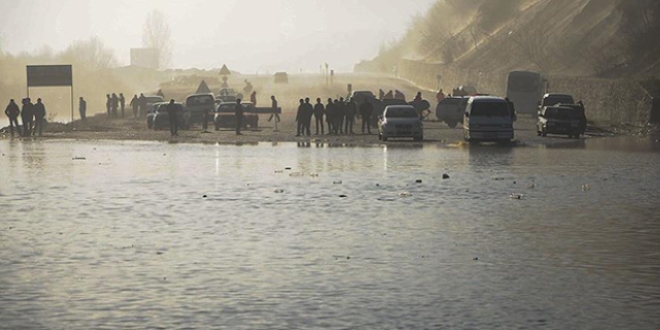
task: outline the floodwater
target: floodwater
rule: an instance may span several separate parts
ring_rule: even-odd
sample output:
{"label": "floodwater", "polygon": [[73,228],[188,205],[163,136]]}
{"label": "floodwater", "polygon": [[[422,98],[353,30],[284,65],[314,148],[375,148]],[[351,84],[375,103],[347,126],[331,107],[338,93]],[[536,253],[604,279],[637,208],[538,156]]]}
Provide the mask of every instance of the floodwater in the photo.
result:
{"label": "floodwater", "polygon": [[660,143],[621,139],[598,139],[553,147],[444,146],[407,144],[366,147],[282,144],[236,145],[199,145],[138,142],[0,141],[0,329],[125,329],[129,328],[320,329],[660,329]]}

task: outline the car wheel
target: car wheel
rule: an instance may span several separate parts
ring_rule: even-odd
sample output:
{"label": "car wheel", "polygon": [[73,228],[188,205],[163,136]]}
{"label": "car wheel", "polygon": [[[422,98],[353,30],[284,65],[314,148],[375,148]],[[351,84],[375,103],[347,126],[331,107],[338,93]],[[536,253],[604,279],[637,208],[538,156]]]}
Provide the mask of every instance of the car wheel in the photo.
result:
{"label": "car wheel", "polygon": [[458,123],[454,121],[451,121],[447,122],[447,125],[451,128],[456,128],[456,127]]}
{"label": "car wheel", "polygon": [[547,135],[547,133],[544,129],[541,133],[542,138],[543,137],[546,137]]}

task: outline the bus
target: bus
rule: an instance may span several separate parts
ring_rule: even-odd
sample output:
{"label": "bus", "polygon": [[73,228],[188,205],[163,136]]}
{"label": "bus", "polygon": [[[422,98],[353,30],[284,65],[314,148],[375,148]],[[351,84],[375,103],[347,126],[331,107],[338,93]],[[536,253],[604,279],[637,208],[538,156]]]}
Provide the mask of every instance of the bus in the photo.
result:
{"label": "bus", "polygon": [[507,91],[507,96],[514,105],[516,112],[520,114],[525,114],[536,115],[538,110],[538,104],[545,92],[545,81],[540,73],[527,71],[513,71],[508,74]]}

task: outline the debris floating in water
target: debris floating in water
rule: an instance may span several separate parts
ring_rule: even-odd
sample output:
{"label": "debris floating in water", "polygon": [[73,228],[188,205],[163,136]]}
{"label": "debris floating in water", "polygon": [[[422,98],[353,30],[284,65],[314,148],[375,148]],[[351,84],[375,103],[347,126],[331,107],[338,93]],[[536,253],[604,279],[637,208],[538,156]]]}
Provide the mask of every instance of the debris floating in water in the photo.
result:
{"label": "debris floating in water", "polygon": [[511,200],[512,199],[520,200],[523,199],[523,195],[522,194],[512,193],[510,196]]}
{"label": "debris floating in water", "polygon": [[347,198],[348,196],[343,194],[338,196],[341,198]]}
{"label": "debris floating in water", "polygon": [[300,172],[293,172],[288,175],[291,177],[300,177],[304,176],[304,173]]}
{"label": "debris floating in water", "polygon": [[283,173],[285,171],[281,170],[275,170],[274,173],[279,174]]}
{"label": "debris floating in water", "polygon": [[590,190],[591,188],[589,184],[586,184],[582,185],[582,191],[584,191],[585,192]]}
{"label": "debris floating in water", "polygon": [[421,179],[417,179],[415,182],[419,184],[423,183],[422,182],[422,180]]}
{"label": "debris floating in water", "polygon": [[73,157],[72,160],[86,160],[86,158],[84,157]]}
{"label": "debris floating in water", "polygon": [[334,186],[335,185],[339,185],[343,183],[340,179],[339,181],[333,181]]}
{"label": "debris floating in water", "polygon": [[317,177],[320,175],[317,173],[310,173],[310,177]]}
{"label": "debris floating in water", "polygon": [[529,189],[533,189],[537,186],[536,185],[535,183],[529,183],[531,184],[527,184],[526,188]]}
{"label": "debris floating in water", "polygon": [[282,189],[277,189],[273,192],[280,194],[278,193],[284,193],[284,190]]}
{"label": "debris floating in water", "polygon": [[410,197],[413,195],[409,192],[402,192],[398,195],[401,197]]}
{"label": "debris floating in water", "polygon": [[207,195],[203,195],[203,198],[207,198]]}
{"label": "debris floating in water", "polygon": [[285,167],[285,170],[290,170],[293,168],[289,167]]}
{"label": "debris floating in water", "polygon": [[445,179],[445,180],[450,178],[451,177],[447,174],[443,174],[442,178]]}

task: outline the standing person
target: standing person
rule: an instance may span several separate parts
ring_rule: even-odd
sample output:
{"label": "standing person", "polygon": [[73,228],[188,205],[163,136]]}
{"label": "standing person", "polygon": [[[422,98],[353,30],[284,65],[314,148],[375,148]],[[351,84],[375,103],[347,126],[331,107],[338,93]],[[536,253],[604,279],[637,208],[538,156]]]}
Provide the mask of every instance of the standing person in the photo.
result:
{"label": "standing person", "polygon": [[312,105],[310,103],[310,98],[308,97],[306,98],[305,99],[305,118],[304,123],[305,125],[306,135],[309,136],[311,135],[311,122],[312,118],[314,115],[314,109]]}
{"label": "standing person", "polygon": [[126,101],[124,96],[123,93],[120,93],[119,96],[119,101],[121,112],[121,118],[124,118],[125,114],[124,110],[125,108],[125,103]]}
{"label": "standing person", "polygon": [[139,116],[141,117],[145,116],[148,110],[146,109],[147,105],[147,99],[144,95],[142,92],[138,100],[139,108]]}
{"label": "standing person", "polygon": [[323,104],[322,103],[321,98],[317,98],[317,102],[314,107],[314,114],[316,127],[316,131],[315,135],[319,135],[319,125],[321,129],[321,134],[324,135],[324,122],[323,124],[325,108]]}
{"label": "standing person", "polygon": [[385,94],[384,99],[394,99],[394,95],[392,90],[389,90],[387,94]]}
{"label": "standing person", "polygon": [[34,112],[35,126],[33,134],[34,135],[38,132],[38,136],[42,136],[43,131],[43,127],[45,120],[46,112],[44,104],[42,102],[41,98],[37,98],[37,102],[34,106],[33,110]]}
{"label": "standing person", "polygon": [[356,114],[356,106],[354,102],[350,101],[348,101],[345,105],[345,128],[344,130],[346,134],[354,134],[353,129],[354,122]]}
{"label": "standing person", "polygon": [[373,113],[373,105],[369,102],[366,99],[360,106],[360,114],[362,121],[362,134],[366,133],[365,132],[365,128],[366,126],[369,136],[371,133],[370,129],[371,123],[371,117]]}
{"label": "standing person", "polygon": [[327,126],[328,124],[328,135],[334,134],[333,133],[334,129],[334,125],[335,107],[331,98],[328,98],[328,102],[326,106],[326,111],[325,111]]}
{"label": "standing person", "polygon": [[[278,107],[278,102],[273,94],[272,96],[271,94],[272,108],[273,109],[277,109]],[[275,113],[272,113],[268,120],[270,122],[275,116],[276,123],[281,121],[279,114]]]}
{"label": "standing person", "polygon": [[421,92],[418,92],[415,97],[413,101],[416,102],[422,101],[422,96]]}
{"label": "standing person", "polygon": [[296,114],[297,132],[296,137],[300,137],[302,130],[304,134],[304,112],[305,110],[304,99],[300,99],[299,102],[300,103]]}
{"label": "standing person", "polygon": [[111,114],[113,118],[118,118],[118,113],[119,99],[115,93],[112,93],[111,100]]}
{"label": "standing person", "polygon": [[106,94],[107,99],[106,102],[106,107],[108,118],[111,118],[111,107],[112,101],[110,95],[111,94]]}
{"label": "standing person", "polygon": [[381,89],[379,89],[379,100],[382,101],[385,97],[385,92]]}
{"label": "standing person", "polygon": [[241,99],[237,97],[236,102],[235,110],[236,124],[236,135],[242,135],[241,131],[243,115],[244,109],[243,110],[243,105],[241,103]]}
{"label": "standing person", "polygon": [[257,96],[256,98],[257,92],[255,91],[253,91],[250,96],[250,101],[256,108],[257,104]]}
{"label": "standing person", "polygon": [[171,136],[178,136],[178,119],[177,115],[178,111],[177,106],[174,99],[171,99],[169,103],[166,107],[166,110],[168,114],[169,124]]}
{"label": "standing person", "polygon": [[247,95],[251,93],[253,88],[252,84],[246,79],[244,81],[246,85],[243,90],[245,95]]}
{"label": "standing person", "polygon": [[23,128],[23,136],[28,138],[31,134],[31,128],[33,124],[33,105],[31,102],[30,98],[25,98],[22,102],[22,108],[21,113]]}
{"label": "standing person", "polygon": [[343,97],[340,97],[340,99],[335,101],[335,134],[344,134],[343,129],[343,125],[345,117],[345,106]]}
{"label": "standing person", "polygon": [[134,118],[137,118],[138,114],[139,104],[139,100],[136,94],[134,96],[131,100],[130,104],[129,104],[132,108],[134,116]]}
{"label": "standing person", "polygon": [[437,101],[438,103],[442,102],[445,98],[445,94],[443,93],[443,89],[439,89],[438,93],[436,95]]}
{"label": "standing person", "polygon": [[80,117],[83,122],[86,122],[86,114],[87,104],[83,97],[80,97],[79,100],[79,109]]}
{"label": "standing person", "polygon": [[11,135],[13,138],[14,136],[14,128],[15,126],[20,136],[20,132],[18,127],[18,123],[17,119],[20,113],[20,109],[19,108],[15,102],[14,99],[10,99],[10,101],[5,110],[5,113],[9,119],[9,124]]}

